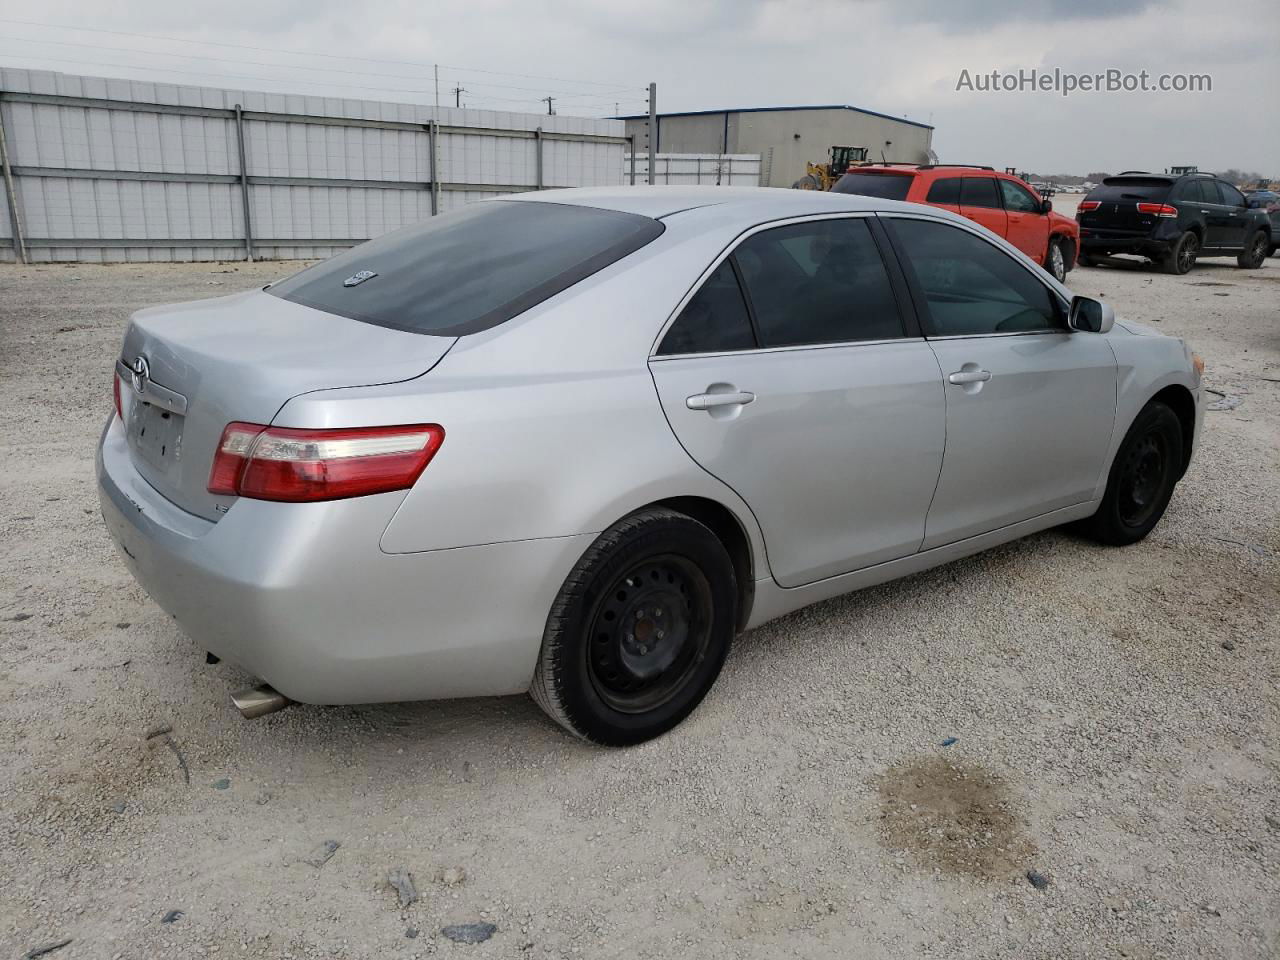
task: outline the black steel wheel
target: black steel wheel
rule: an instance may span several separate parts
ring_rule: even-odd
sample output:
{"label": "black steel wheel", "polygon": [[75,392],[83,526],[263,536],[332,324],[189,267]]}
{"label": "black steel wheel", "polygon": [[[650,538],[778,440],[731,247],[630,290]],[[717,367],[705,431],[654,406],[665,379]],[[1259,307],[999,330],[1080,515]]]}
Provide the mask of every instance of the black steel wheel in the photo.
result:
{"label": "black steel wheel", "polygon": [[1259,229],[1253,233],[1244,249],[1237,257],[1238,266],[1245,269],[1256,269],[1261,267],[1271,252],[1271,239],[1265,230]]}
{"label": "black steel wheel", "polygon": [[604,533],[588,549],[566,581],[550,613],[531,690],[534,700],[557,722],[583,739],[609,746],[633,745],[664,733],[685,718],[705,696],[721,669],[735,630],[737,587],[733,565],[723,545],[709,528],[687,516],[665,508],[651,508],[628,517]]}
{"label": "black steel wheel", "polygon": [[1176,275],[1184,275],[1193,269],[1200,250],[1200,239],[1194,231],[1186,231],[1162,262],[1164,272]]}
{"label": "black steel wheel", "polygon": [[1137,542],[1147,536],[1164,514],[1181,473],[1184,460],[1184,444],[1181,424],[1171,408],[1159,401],[1152,401],[1141,410],[1128,431],[1118,450],[1109,473],[1106,491],[1096,514],[1081,524],[1082,531],[1103,543],[1114,545],[1125,545]]}

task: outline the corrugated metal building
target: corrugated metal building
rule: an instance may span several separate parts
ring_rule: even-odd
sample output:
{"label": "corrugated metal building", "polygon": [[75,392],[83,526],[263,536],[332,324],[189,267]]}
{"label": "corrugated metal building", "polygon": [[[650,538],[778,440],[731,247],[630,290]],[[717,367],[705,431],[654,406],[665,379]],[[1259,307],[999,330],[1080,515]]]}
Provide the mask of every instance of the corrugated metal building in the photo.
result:
{"label": "corrugated metal building", "polygon": [[[827,162],[829,147],[836,145],[866,147],[869,159],[905,162],[929,162],[933,126],[848,105],[816,105],[663,113],[657,114],[655,150],[664,153],[760,154],[762,158],[761,186],[789,187],[806,172],[806,162]],[[641,115],[624,117],[627,136],[634,136],[637,152],[645,152],[648,117]]]}

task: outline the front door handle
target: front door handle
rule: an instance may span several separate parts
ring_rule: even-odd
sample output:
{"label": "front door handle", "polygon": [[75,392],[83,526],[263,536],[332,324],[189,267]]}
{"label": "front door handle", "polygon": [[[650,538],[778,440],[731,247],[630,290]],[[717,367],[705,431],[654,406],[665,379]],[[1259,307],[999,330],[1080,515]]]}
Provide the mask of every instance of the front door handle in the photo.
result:
{"label": "front door handle", "polygon": [[981,382],[985,382],[990,380],[992,375],[988,370],[973,370],[965,371],[952,372],[948,377],[948,381],[952,384],[960,385]]}
{"label": "front door handle", "polygon": [[756,399],[755,393],[741,391],[739,392],[715,393],[707,393],[690,396],[686,399],[686,405],[688,409],[698,411],[710,410],[714,408],[748,404]]}

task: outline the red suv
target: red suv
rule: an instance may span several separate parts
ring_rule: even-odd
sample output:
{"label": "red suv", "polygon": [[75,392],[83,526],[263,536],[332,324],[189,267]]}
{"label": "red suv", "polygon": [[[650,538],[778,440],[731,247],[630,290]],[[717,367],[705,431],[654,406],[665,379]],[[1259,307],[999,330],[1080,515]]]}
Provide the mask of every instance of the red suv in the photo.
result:
{"label": "red suv", "polygon": [[1005,239],[1061,281],[1074,266],[1079,246],[1079,226],[1074,220],[1053,212],[1051,204],[1020,178],[986,166],[895,164],[854,166],[833,186],[832,191],[922,203],[950,210],[975,221]]}

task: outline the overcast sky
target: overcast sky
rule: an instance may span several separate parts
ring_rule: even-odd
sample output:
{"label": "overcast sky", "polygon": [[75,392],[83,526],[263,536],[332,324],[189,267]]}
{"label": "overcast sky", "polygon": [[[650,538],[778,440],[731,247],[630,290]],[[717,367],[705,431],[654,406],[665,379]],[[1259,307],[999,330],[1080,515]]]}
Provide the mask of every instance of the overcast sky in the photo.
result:
{"label": "overcast sky", "polygon": [[[600,115],[643,111],[646,84],[658,82],[660,111],[843,102],[931,123],[940,159],[1066,173],[1197,164],[1203,169],[1244,168],[1280,178],[1280,2],[1259,0],[1214,4],[1198,0],[1023,0],[1019,2],[892,0],[679,0],[535,3],[528,0],[231,0],[200,4],[153,0],[106,5],[98,0],[45,0],[37,5],[0,0],[0,63],[70,72],[213,85],[431,103],[435,93],[430,63],[441,63],[441,101],[452,103],[457,84],[465,106],[545,112],[538,98],[553,95],[557,112]],[[956,91],[962,75],[1056,69],[1083,74],[1115,69],[1152,74],[1210,74],[1211,93],[1085,93]],[[121,33],[200,41],[183,43]]]}

